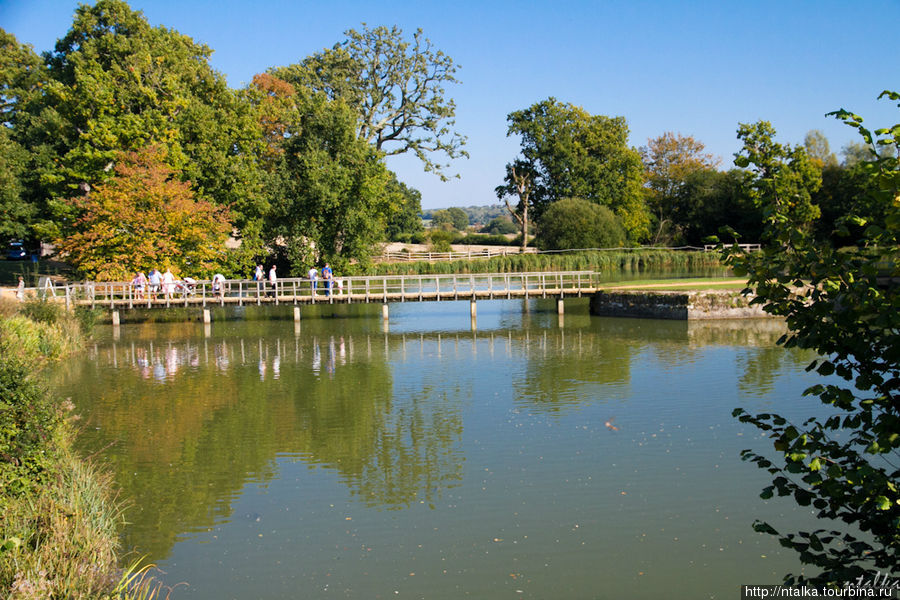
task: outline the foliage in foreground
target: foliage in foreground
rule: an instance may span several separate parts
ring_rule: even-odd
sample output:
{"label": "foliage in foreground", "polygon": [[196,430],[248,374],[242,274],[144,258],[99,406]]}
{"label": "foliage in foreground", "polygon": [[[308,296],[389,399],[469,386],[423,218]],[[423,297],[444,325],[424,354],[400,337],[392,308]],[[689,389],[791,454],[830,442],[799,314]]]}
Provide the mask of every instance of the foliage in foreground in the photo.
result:
{"label": "foliage in foreground", "polygon": [[[844,224],[864,228],[860,246],[837,249],[814,241],[810,227],[809,195],[815,182],[804,181],[803,170],[791,169],[797,154],[782,151],[768,139],[744,149],[738,158],[755,169],[757,196],[768,218],[766,246],[763,253],[743,255],[735,248],[729,257],[737,274],[745,274],[767,312],[785,317],[790,331],[781,341],[784,346],[814,349],[822,356],[807,368],[829,378],[804,392],[818,397],[828,410],[801,423],[792,423],[778,414],[751,415],[737,408],[734,415],[767,433],[780,457],[774,461],[753,450],[745,450],[742,457],[771,472],[773,483],[765,488],[761,497],[792,496],[799,506],[812,506],[829,527],[786,534],[768,523],[756,521],[755,530],[778,536],[782,545],[798,552],[801,562],[821,570],[817,575],[786,575],[786,584],[841,585],[882,576],[897,577],[900,560],[900,319],[900,171],[897,159],[878,151],[880,146],[900,146],[900,125],[872,132],[862,127],[862,118],[842,110],[833,114],[860,131],[872,154],[866,169],[882,219],[852,217]],[[900,94],[883,92],[895,102]]]}

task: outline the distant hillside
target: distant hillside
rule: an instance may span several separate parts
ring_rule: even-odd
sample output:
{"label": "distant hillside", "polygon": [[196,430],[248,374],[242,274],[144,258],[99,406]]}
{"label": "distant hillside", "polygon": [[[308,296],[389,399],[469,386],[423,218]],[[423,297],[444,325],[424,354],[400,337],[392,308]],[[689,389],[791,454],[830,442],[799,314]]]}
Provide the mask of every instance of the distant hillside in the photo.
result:
{"label": "distant hillside", "polygon": [[[458,207],[468,215],[470,225],[478,224],[483,225],[488,223],[494,218],[499,217],[508,216],[508,212],[504,205],[496,204],[498,205]],[[430,220],[433,213],[439,210],[445,210],[452,207],[438,208],[421,211],[423,220]]]}

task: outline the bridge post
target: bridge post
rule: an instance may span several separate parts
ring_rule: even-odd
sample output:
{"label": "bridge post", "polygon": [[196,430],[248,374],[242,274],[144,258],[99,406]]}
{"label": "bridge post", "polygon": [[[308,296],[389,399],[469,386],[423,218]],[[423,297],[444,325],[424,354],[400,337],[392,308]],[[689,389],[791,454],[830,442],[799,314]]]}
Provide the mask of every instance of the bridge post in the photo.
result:
{"label": "bridge post", "polygon": [[204,324],[208,324],[211,323],[211,314],[209,309],[207,308],[203,308],[202,313],[202,320]]}
{"label": "bridge post", "polygon": [[472,319],[475,319],[477,315],[476,302],[475,298],[473,296],[473,298],[470,302],[470,315]]}
{"label": "bridge post", "polygon": [[389,306],[387,302],[382,303],[382,316],[384,321],[388,321],[389,319]]}
{"label": "bridge post", "polygon": [[294,322],[299,322],[301,319],[301,311],[299,306],[295,305],[293,309],[293,312]]}
{"label": "bridge post", "polygon": [[118,311],[116,310],[111,310],[112,325],[117,328],[120,324],[120,316]]}
{"label": "bridge post", "polygon": [[557,300],[557,311],[559,315],[563,315],[564,313],[564,301],[562,296],[560,296]]}

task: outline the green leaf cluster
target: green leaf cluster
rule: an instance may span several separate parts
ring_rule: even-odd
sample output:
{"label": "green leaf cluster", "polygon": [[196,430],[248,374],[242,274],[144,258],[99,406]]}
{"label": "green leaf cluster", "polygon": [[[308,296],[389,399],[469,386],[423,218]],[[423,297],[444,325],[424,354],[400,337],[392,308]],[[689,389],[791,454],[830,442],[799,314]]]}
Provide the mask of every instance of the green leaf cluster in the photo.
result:
{"label": "green leaf cluster", "polygon": [[625,243],[625,231],[617,218],[610,209],[579,198],[565,198],[551,204],[543,216],[541,228],[537,240],[540,248],[547,250],[616,248],[622,248]]}
{"label": "green leaf cluster", "polygon": [[649,233],[650,216],[644,200],[643,188],[643,166],[639,152],[628,145],[629,129],[625,118],[590,114],[582,108],[550,98],[508,115],[508,135],[518,135],[521,139],[521,158],[507,168],[506,184],[497,188],[498,197],[517,194],[510,166],[516,166],[516,172],[526,172],[530,183],[530,202],[534,209],[534,218],[539,224],[543,213],[553,202],[569,197],[582,198],[610,209],[618,216],[631,242],[645,239]]}
{"label": "green leaf cluster", "polygon": [[322,93],[301,94],[297,102],[296,120],[290,125],[294,133],[282,143],[283,152],[272,174],[272,192],[269,237],[280,246],[293,272],[298,275],[321,262],[330,262],[335,269],[345,269],[353,261],[367,262],[375,243],[383,238],[392,195],[385,193],[395,180],[383,163],[381,153],[355,135],[356,115],[343,102],[330,100]]}
{"label": "green leaf cluster", "polygon": [[[835,247],[814,238],[809,225],[815,213],[809,201],[817,180],[807,167],[805,152],[772,143],[773,131],[767,123],[741,127],[739,135],[745,144],[736,163],[753,168],[752,193],[768,214],[765,251],[746,255],[734,247],[727,256],[737,273],[748,275],[749,285],[766,311],[785,318],[790,332],[780,340],[784,346],[815,349],[821,357],[808,366],[826,379],[805,392],[820,399],[827,409],[801,423],[791,423],[777,414],[750,415],[738,408],[734,415],[767,433],[781,459],[771,460],[758,451],[744,450],[743,457],[773,474],[772,484],[764,489],[761,497],[790,496],[801,506],[812,506],[818,517],[831,526],[809,532],[782,533],[768,523],[756,523],[756,530],[779,536],[781,544],[798,552],[802,562],[820,569],[818,573],[786,576],[786,582],[838,585],[881,574],[896,575],[900,557],[900,291],[900,171],[891,153],[877,153],[879,146],[900,144],[900,126],[870,131],[863,127],[861,118],[843,110],[833,114],[858,130],[873,153],[863,167],[870,196],[857,205],[878,207],[872,215],[851,217],[862,230],[858,245]],[[897,101],[896,92],[881,94]]]}
{"label": "green leaf cluster", "polygon": [[420,29],[408,40],[400,28],[380,26],[369,29],[364,23],[362,31],[350,29],[345,32],[346,39],[332,48],[316,53],[297,64],[270,70],[271,74],[297,87],[323,93],[331,100],[343,100],[357,115],[356,132],[359,138],[387,155],[411,153],[417,156],[425,169],[446,180],[445,169],[450,165],[437,162],[435,155],[445,155],[449,159],[469,156],[463,148],[466,138],[452,130],[455,123],[455,102],[445,96],[444,85],[458,82],[454,75],[458,68],[453,59],[433,46]]}

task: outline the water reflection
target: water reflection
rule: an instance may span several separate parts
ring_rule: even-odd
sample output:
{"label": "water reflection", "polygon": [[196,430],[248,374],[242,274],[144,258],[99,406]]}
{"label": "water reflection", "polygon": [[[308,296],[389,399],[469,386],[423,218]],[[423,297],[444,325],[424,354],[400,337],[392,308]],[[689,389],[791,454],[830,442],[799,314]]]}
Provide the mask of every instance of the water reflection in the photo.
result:
{"label": "water reflection", "polygon": [[[772,386],[779,370],[805,363],[805,357],[772,349],[784,326],[774,320],[698,323],[595,318],[569,311],[561,328],[553,311],[541,311],[522,303],[523,308],[484,318],[485,331],[405,331],[401,321],[392,333],[378,333],[378,321],[279,323],[237,323],[214,326],[209,336],[197,325],[125,327],[117,340],[91,345],[83,358],[60,365],[58,388],[73,398],[86,423],[80,443],[90,452],[107,447],[103,454],[130,504],[125,544],[157,561],[169,557],[178,541],[199,536],[250,515],[252,523],[267,518],[259,507],[237,508],[248,487],[283,488],[286,469],[298,480],[297,490],[278,494],[279,510],[302,519],[310,493],[302,472],[323,487],[333,479],[357,505],[369,510],[410,512],[413,507],[439,512],[462,502],[467,460],[478,454],[492,457],[501,473],[508,468],[511,487],[540,463],[515,462],[529,447],[542,448],[539,460],[573,443],[566,461],[604,440],[594,454],[625,465],[671,432],[652,419],[685,410],[685,396],[665,405],[666,391],[675,396],[686,377],[702,389],[717,370],[734,369],[747,390]],[[566,423],[573,415],[583,433],[548,440],[524,435],[543,419]],[[553,475],[573,467],[582,493],[591,488],[579,462],[547,465]],[[614,458],[617,445],[633,445],[630,458]],[[528,498],[536,517],[543,512],[538,500]],[[691,417],[706,426],[707,417],[702,412]],[[597,413],[597,419],[577,415],[589,409]],[[534,490],[544,490],[548,483],[533,482]]]}

